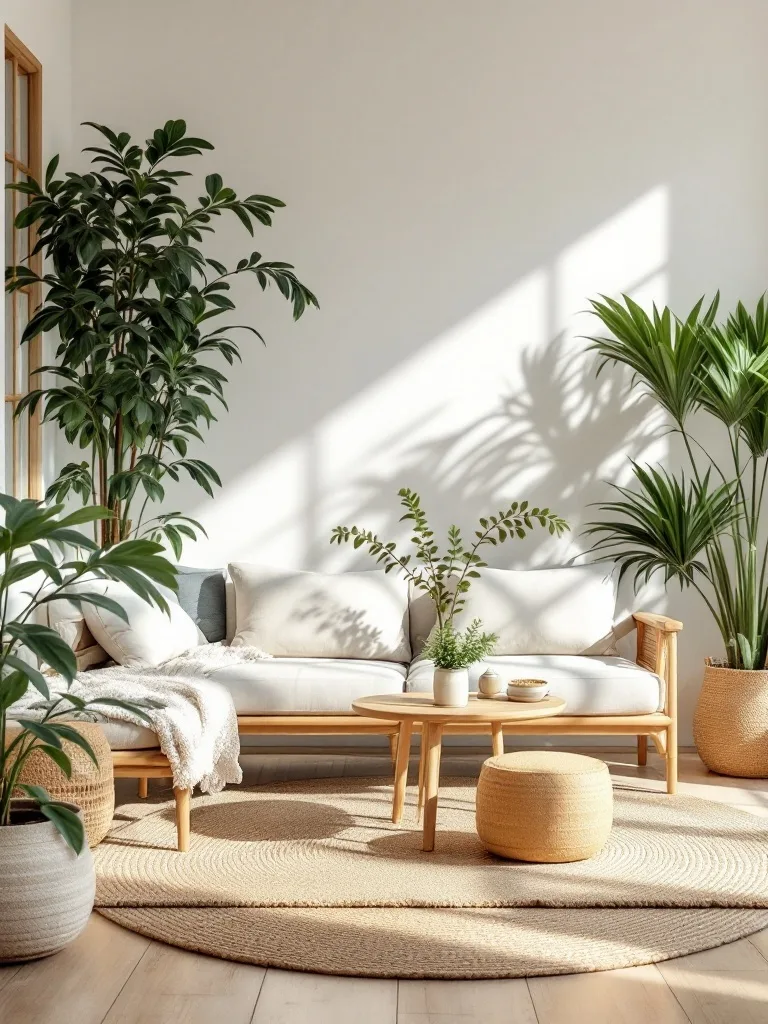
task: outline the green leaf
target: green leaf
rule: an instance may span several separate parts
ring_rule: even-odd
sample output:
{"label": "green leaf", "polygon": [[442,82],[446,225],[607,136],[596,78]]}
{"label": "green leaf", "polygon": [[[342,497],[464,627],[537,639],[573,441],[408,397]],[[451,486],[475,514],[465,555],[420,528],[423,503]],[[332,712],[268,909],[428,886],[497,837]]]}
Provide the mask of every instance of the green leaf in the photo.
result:
{"label": "green leaf", "polygon": [[61,749],[61,742],[55,730],[49,725],[24,718],[19,718],[17,721],[21,727],[33,735],[44,744],[57,749]]}
{"label": "green leaf", "polygon": [[[65,740],[75,745],[84,751],[97,768],[99,765],[98,759],[89,742],[76,728],[61,722],[49,723],[50,727],[56,734],[60,740]],[[84,702],[82,707],[86,708],[93,702]],[[66,699],[70,699],[68,695]]]}
{"label": "green leaf", "polygon": [[206,191],[211,198],[215,198],[221,190],[223,186],[223,181],[221,175],[217,174],[209,174],[205,180],[205,185]]}
{"label": "green leaf", "polygon": [[7,632],[25,647],[33,652],[43,662],[65,677],[69,683],[73,680],[77,672],[77,662],[73,651],[65,641],[53,630],[48,627],[28,622],[23,623],[11,622],[6,625]]}
{"label": "green leaf", "polygon": [[66,753],[61,749],[50,745],[42,744],[35,749],[42,750],[51,760],[55,762],[67,778],[71,778],[72,767],[70,759]]}
{"label": "green leaf", "polygon": [[83,822],[77,814],[64,804],[51,801],[40,805],[40,810],[55,826],[72,850],[79,856],[85,847],[85,832]]}

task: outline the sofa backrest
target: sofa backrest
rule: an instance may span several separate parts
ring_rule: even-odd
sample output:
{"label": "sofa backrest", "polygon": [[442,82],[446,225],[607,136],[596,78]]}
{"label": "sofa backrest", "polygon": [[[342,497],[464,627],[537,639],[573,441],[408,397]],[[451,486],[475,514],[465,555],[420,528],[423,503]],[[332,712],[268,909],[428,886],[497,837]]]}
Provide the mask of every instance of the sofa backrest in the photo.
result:
{"label": "sofa backrest", "polygon": [[[499,637],[495,653],[499,655],[544,654],[608,654],[614,651],[613,627],[616,611],[616,585],[611,569],[601,564],[527,570],[483,569],[481,577],[472,581],[471,589],[465,596],[465,608],[453,619],[456,629],[465,629],[474,618],[480,618],[486,631],[496,633]],[[412,588],[410,609],[411,643],[415,657],[419,655],[436,620],[434,607],[429,596]]]}

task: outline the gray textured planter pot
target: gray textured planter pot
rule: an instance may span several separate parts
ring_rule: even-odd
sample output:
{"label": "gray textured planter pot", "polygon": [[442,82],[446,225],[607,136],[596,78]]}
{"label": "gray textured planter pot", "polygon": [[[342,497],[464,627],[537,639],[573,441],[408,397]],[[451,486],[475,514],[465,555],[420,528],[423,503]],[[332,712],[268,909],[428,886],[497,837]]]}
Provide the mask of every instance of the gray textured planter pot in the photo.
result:
{"label": "gray textured planter pot", "polygon": [[[69,847],[50,821],[43,819],[0,827],[0,962],[11,962],[45,957],[60,950],[80,934],[89,919],[95,896],[95,876],[91,853],[87,845],[79,857]],[[32,811],[35,805],[30,800],[13,800],[16,812]],[[78,807],[68,804],[76,812]]]}

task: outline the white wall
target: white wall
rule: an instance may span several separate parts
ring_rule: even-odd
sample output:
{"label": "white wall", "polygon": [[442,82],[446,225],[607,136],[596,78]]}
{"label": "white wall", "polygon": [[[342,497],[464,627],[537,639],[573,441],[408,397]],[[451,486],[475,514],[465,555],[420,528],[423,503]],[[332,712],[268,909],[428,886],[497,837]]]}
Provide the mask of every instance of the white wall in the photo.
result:
{"label": "white wall", "polygon": [[[500,565],[557,564],[584,547],[577,530],[611,479],[626,478],[626,455],[660,458],[668,452],[652,402],[630,403],[616,371],[596,379],[580,335],[596,326],[580,314],[588,295],[623,290],[685,310],[702,293],[721,287],[726,302],[755,299],[765,285],[768,209],[765,178],[768,6],[759,0],[643,0],[582,0],[578,3],[517,0],[283,0],[279,3],[241,0],[132,0],[129,11],[115,0],[74,0],[74,122],[96,119],[144,137],[168,118],[185,117],[193,132],[213,139],[217,152],[197,162],[201,173],[216,170],[238,191],[265,191],[288,201],[274,228],[259,232],[256,244],[265,255],[293,261],[322,304],[294,326],[281,300],[241,287],[237,320],[263,329],[269,347],[244,343],[244,364],[232,374],[229,407],[199,453],[219,468],[225,487],[211,502],[190,486],[176,489],[168,504],[201,517],[211,536],[184,561],[214,564],[241,557],[317,569],[364,563],[327,543],[330,527],[353,521],[398,533],[395,491],[405,483],[420,489],[437,525],[465,523],[507,499],[527,497],[567,515],[575,530],[562,544],[539,538],[498,551]],[[720,648],[713,627],[696,602],[671,591],[666,606],[687,621],[682,648],[682,742],[690,742],[690,720],[703,654]],[[238,223],[224,225],[211,253],[231,262],[254,247]]]}
{"label": "white wall", "polygon": [[[6,24],[43,64],[43,165],[56,153],[61,153],[64,159],[70,160],[73,134],[72,107],[72,54],[71,39],[72,17],[70,0],[0,0],[0,24]],[[44,460],[50,477],[54,466],[54,449],[56,438],[51,429],[44,427]],[[5,419],[3,415],[0,419],[0,479],[4,479],[4,431]],[[55,347],[55,340],[45,339],[45,361],[49,362]],[[0,207],[1,238],[5,239],[5,202]],[[0,343],[5,345],[5,320],[3,316],[0,326]],[[3,75],[0,85],[4,105],[5,79]],[[5,361],[1,360],[0,374],[4,373]]]}

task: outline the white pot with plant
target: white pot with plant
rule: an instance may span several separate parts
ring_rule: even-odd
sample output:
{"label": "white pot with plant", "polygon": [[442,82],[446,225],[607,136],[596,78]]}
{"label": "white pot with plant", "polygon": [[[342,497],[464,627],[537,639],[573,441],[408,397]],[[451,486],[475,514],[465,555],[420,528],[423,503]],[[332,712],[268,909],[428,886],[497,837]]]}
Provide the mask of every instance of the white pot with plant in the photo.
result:
{"label": "white pot with plant", "polygon": [[[100,704],[118,705],[142,717],[149,702],[85,701],[66,692],[78,669],[73,651],[53,629],[34,621],[37,612],[50,601],[65,598],[79,604],[90,602],[127,619],[120,605],[106,596],[71,589],[76,582],[87,578],[119,580],[140,596],[164,609],[168,605],[154,582],[176,589],[175,568],[161,555],[162,545],[148,540],[127,540],[104,552],[75,527],[110,518],[107,508],[93,507],[62,516],[63,505],[46,506],[31,500],[20,501],[0,493],[0,506],[6,515],[0,533],[0,825],[0,962],[27,960],[52,954],[76,937],[86,924],[93,904],[95,887],[94,872],[79,807],[52,799],[44,788],[19,782],[23,767],[33,753],[47,756],[69,777],[72,766],[62,741],[77,745],[97,764],[96,756],[86,738],[65,720],[73,715],[93,720]],[[19,717],[12,735],[7,728],[14,706],[32,686],[40,695],[35,717]],[[60,674],[47,676],[25,658],[32,656]],[[16,604],[12,618],[9,609]]]}
{"label": "white pot with plant", "polygon": [[[707,660],[694,721],[694,737],[700,757],[712,771],[735,776],[768,778],[768,539],[762,517],[768,471],[768,303],[761,297],[753,315],[741,303],[722,325],[715,325],[718,296],[704,312],[701,299],[683,321],[667,309],[647,313],[625,295],[622,303],[608,298],[592,302],[593,310],[612,335],[592,339],[603,364],[611,361],[631,367],[633,385],[642,388],[665,410],[682,441],[689,473],[634,465],[634,489],[620,488],[616,501],[601,506],[612,518],[591,524],[588,532],[597,537],[596,549],[634,574],[635,582],[646,582],[654,573],[697,591],[711,614],[723,643],[723,653]],[[708,417],[724,428],[726,460],[714,459],[711,444],[698,442],[688,425],[695,416],[700,424]]]}
{"label": "white pot with plant", "polygon": [[467,706],[469,695],[469,666],[483,659],[492,653],[498,639],[498,635],[482,632],[482,622],[476,618],[464,632],[457,631],[450,622],[442,626],[435,627],[426,641],[423,653],[426,658],[434,662],[433,690],[434,702],[437,706],[454,707]]}
{"label": "white pot with plant", "polygon": [[434,662],[433,692],[435,703],[440,706],[464,706],[468,703],[469,685],[469,666],[491,654],[498,637],[482,631],[482,622],[475,618],[463,632],[455,629],[454,618],[465,606],[465,596],[486,565],[477,552],[487,545],[495,546],[513,537],[523,538],[536,525],[548,529],[551,534],[561,535],[568,527],[565,521],[547,508],[530,507],[528,501],[514,502],[505,510],[480,520],[473,545],[466,545],[457,526],[449,526],[447,552],[441,554],[421,505],[420,495],[403,487],[398,493],[405,511],[400,521],[412,523],[413,554],[398,555],[395,542],[384,542],[370,531],[358,527],[337,526],[331,533],[331,544],[352,541],[355,548],[365,547],[386,572],[401,571],[414,588],[428,594],[434,604],[436,623],[425,644],[423,655]]}

